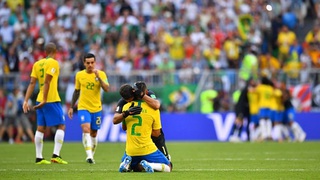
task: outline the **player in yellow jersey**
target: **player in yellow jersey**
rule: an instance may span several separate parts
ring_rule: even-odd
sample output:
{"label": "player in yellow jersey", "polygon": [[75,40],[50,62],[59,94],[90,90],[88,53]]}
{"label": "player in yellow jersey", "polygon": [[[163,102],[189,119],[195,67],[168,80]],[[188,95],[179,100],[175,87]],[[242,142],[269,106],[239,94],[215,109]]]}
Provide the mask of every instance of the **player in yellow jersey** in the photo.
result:
{"label": "player in yellow jersey", "polygon": [[31,78],[30,83],[27,90],[23,104],[23,111],[26,113],[31,109],[28,104],[28,101],[34,90],[37,80],[39,87],[39,92],[36,101],[36,105],[32,108],[36,110],[37,116],[37,129],[35,134],[36,160],[36,164],[50,164],[50,161],[45,160],[42,155],[43,147],[43,139],[46,128],[52,126],[56,126],[57,128],[54,139],[54,149],[52,157],[51,162],[62,164],[69,164],[61,158],[60,153],[63,144],[65,132],[65,118],[62,110],[60,97],[58,93],[58,79],[60,71],[58,61],[55,60],[54,57],[56,53],[56,45],[53,43],[49,43],[45,46],[45,50],[47,57],[36,62],[33,66],[31,74]]}
{"label": "player in yellow jersey", "polygon": [[[133,101],[133,96],[131,99],[127,99],[127,92],[130,92],[132,90],[132,86],[125,84],[120,87],[120,95],[129,102],[132,102],[124,105],[122,114],[124,119],[122,123],[123,129],[127,131],[126,151],[122,158],[122,162],[119,169],[120,172],[127,172],[131,169],[135,171],[155,172],[171,172],[171,166],[169,161],[164,155],[157,147],[151,139],[151,135],[157,137],[160,135],[161,131],[160,110],[156,110],[151,107],[144,101],[138,97]],[[115,124],[119,122],[114,122]]]}
{"label": "player in yellow jersey", "polygon": [[283,140],[282,135],[282,125],[284,108],[282,100],[282,91],[278,88],[277,84],[278,84],[275,80],[274,85],[274,92],[272,97],[271,106],[271,118],[274,125],[273,128],[274,131],[273,136],[274,134],[273,139],[278,141],[280,142]]}
{"label": "player in yellow jersey", "polygon": [[272,131],[271,112],[271,106],[270,102],[273,94],[273,88],[271,84],[271,81],[266,77],[262,77],[261,79],[261,83],[256,87],[254,91],[258,94],[258,99],[259,99],[258,103],[259,107],[259,127],[261,134],[262,140],[271,139]]}
{"label": "player in yellow jersey", "polygon": [[[258,101],[259,101],[257,92],[248,91],[248,96],[250,115],[250,121],[251,125],[250,130],[250,141],[256,141],[259,134],[259,129],[257,128],[259,125],[259,108]],[[253,88],[257,85],[256,84],[257,83],[252,84],[251,88]]]}
{"label": "player in yellow jersey", "polygon": [[90,54],[85,55],[83,62],[84,62],[85,69],[81,71],[77,72],[75,79],[75,88],[71,102],[71,106],[68,111],[68,115],[71,120],[73,117],[73,107],[79,98],[78,107],[78,117],[80,118],[82,131],[83,131],[82,139],[83,143],[87,156],[86,160],[90,165],[95,163],[93,156],[95,152],[97,144],[97,131],[100,129],[102,112],[101,92],[101,88],[106,92],[108,92],[109,86],[108,79],[105,73],[102,71],[95,69],[96,60],[94,54],[88,53]]}

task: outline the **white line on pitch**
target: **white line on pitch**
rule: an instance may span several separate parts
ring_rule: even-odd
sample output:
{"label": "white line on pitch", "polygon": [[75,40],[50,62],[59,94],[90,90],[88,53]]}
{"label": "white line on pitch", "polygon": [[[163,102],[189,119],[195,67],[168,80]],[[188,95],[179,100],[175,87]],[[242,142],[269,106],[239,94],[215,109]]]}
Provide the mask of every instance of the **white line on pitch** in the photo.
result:
{"label": "white line on pitch", "polygon": [[[233,171],[240,172],[312,172],[316,171],[316,172],[320,171],[319,169],[247,169],[239,168],[241,169],[234,168],[231,168],[227,169],[176,169],[172,171],[177,172],[202,172],[220,172],[218,171],[225,172],[229,172]],[[75,172],[81,172],[92,171],[99,172],[97,171],[106,172],[117,172],[117,169],[0,169],[0,172],[12,172],[10,171],[17,172],[68,172],[72,171]]]}

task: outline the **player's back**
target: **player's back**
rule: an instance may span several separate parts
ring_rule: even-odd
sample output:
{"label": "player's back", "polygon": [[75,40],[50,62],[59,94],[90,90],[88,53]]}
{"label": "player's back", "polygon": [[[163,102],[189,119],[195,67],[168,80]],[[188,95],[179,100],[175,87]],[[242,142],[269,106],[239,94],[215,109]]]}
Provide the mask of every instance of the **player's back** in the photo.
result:
{"label": "player's back", "polygon": [[248,95],[249,104],[250,114],[258,114],[259,110],[259,100],[258,93],[256,92],[250,92],[249,90],[247,97]]}
{"label": "player's back", "polygon": [[41,102],[43,98],[43,88],[45,81],[46,74],[48,74],[52,76],[52,78],[49,91],[48,90],[47,102],[60,102],[61,100],[58,91],[58,79],[60,71],[59,65],[57,61],[52,58],[45,58],[36,62],[33,67],[32,71],[31,76],[36,78],[38,81],[39,88],[39,92],[37,98],[37,102]]}
{"label": "player's back", "polygon": [[282,97],[282,93],[281,90],[277,89],[274,89],[274,91],[271,103],[272,106],[271,109],[277,111],[282,111],[283,109]]}
{"label": "player's back", "polygon": [[155,110],[149,106],[146,102],[142,101],[135,101],[126,104],[123,108],[123,110],[128,110],[130,106],[134,103],[134,106],[138,106],[142,107],[142,112],[137,115],[129,116],[125,119],[125,123],[127,127],[127,136],[126,149],[126,153],[131,156],[140,156],[149,154],[155,152],[157,149],[151,138],[152,129],[153,130],[161,129],[160,114],[159,110]]}
{"label": "player's back", "polygon": [[259,96],[259,107],[262,108],[269,108],[270,110],[271,106],[271,103],[270,103],[272,99],[273,93],[273,87],[269,85],[261,84],[257,86],[257,92]]}

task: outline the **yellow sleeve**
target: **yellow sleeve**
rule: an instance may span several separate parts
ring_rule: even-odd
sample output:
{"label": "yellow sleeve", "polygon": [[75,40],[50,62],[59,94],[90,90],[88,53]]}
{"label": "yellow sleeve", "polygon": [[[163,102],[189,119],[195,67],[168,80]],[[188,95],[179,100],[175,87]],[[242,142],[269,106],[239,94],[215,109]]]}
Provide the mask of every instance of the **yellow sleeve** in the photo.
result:
{"label": "yellow sleeve", "polygon": [[101,79],[101,80],[107,84],[109,84],[108,81],[107,74],[106,76],[105,72],[101,71],[99,71],[99,75]]}
{"label": "yellow sleeve", "polygon": [[159,110],[156,110],[154,114],[154,122],[152,126],[152,129],[155,130],[161,129],[161,127],[160,114]]}
{"label": "yellow sleeve", "polygon": [[49,75],[53,76],[58,73],[59,69],[59,64],[56,60],[52,60],[49,67],[48,68],[46,72],[46,74],[50,74]]}

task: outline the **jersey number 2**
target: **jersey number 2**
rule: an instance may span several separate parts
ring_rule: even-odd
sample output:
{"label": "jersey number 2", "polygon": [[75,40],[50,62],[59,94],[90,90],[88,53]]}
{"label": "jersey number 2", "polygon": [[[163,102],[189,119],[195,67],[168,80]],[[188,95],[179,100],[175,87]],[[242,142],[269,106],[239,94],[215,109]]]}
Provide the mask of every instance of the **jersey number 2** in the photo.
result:
{"label": "jersey number 2", "polygon": [[132,117],[138,119],[138,122],[133,124],[131,130],[131,135],[137,136],[141,136],[141,133],[135,132],[136,125],[137,126],[141,126],[142,124],[142,118],[139,116],[135,116],[135,115]]}

